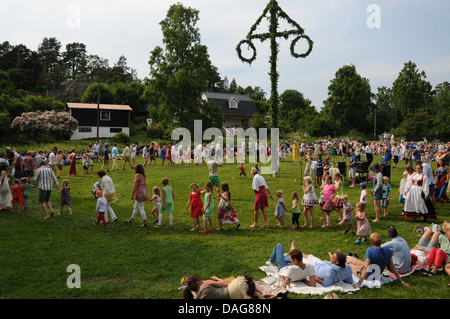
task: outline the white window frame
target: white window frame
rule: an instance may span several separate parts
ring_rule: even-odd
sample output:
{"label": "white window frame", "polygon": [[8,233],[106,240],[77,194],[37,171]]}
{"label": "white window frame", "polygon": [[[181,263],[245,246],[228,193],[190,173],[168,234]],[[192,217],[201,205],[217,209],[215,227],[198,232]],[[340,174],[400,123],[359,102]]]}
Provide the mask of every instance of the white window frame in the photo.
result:
{"label": "white window frame", "polygon": [[229,104],[229,108],[236,109],[238,109],[238,105],[239,101],[237,99],[233,98],[231,98],[228,103]]}
{"label": "white window frame", "polygon": [[[111,111],[107,110],[101,110],[100,113],[100,121],[111,121]],[[106,118],[104,115],[106,115],[107,114]]]}

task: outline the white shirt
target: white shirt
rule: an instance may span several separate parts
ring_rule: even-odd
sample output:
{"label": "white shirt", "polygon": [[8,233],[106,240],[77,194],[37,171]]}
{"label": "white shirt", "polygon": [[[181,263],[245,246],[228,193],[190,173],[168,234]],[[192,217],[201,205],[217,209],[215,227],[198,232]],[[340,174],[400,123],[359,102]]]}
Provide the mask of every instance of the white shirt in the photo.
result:
{"label": "white shirt", "polygon": [[105,213],[107,209],[107,202],[105,198],[103,197],[99,197],[101,198],[98,198],[96,206],[96,210],[97,212],[101,212]]}
{"label": "white shirt", "polygon": [[56,156],[52,151],[49,155],[49,165],[55,165],[56,160]]}
{"label": "white shirt", "polygon": [[265,180],[260,174],[256,174],[253,179],[252,184],[252,189],[259,191],[259,189],[261,186],[265,186],[265,189],[268,189],[268,187]]}
{"label": "white shirt", "polygon": [[360,200],[360,202],[364,202],[362,203],[367,204],[368,200],[368,193],[366,189],[365,189],[361,191]]}
{"label": "white shirt", "polygon": [[287,277],[292,281],[300,281],[310,276],[315,275],[315,269],[313,264],[309,264],[305,263],[305,269],[302,269],[298,266],[294,265],[286,266],[280,269],[278,273],[278,274],[282,276]]}
{"label": "white shirt", "polygon": [[108,176],[106,175],[102,177],[101,182],[101,187],[103,191],[104,195],[109,195],[115,193],[115,188],[112,179]]}

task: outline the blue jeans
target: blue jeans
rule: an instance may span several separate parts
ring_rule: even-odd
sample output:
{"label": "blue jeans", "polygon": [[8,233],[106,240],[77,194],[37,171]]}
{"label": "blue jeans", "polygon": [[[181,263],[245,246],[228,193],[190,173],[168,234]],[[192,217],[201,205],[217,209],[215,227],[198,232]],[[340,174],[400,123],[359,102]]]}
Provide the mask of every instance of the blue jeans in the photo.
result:
{"label": "blue jeans", "polygon": [[276,262],[278,270],[286,266],[293,265],[290,261],[290,257],[288,256],[284,256],[284,248],[282,244],[278,243],[275,247],[270,258],[270,262],[274,264]]}

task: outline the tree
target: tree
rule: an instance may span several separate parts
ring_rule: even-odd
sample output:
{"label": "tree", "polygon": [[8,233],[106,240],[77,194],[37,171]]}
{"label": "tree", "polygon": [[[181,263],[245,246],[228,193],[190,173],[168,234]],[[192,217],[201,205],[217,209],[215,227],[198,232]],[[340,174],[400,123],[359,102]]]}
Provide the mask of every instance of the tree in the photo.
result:
{"label": "tree", "polygon": [[66,45],[66,50],[63,54],[63,61],[69,72],[72,79],[76,78],[78,74],[85,74],[87,69],[87,53],[85,44],[81,43],[73,42],[75,43],[70,43]]}
{"label": "tree", "polygon": [[138,115],[147,112],[147,104],[143,97],[144,91],[144,85],[138,81],[134,81],[130,83],[124,83],[120,82],[115,85],[114,95],[118,103],[123,103],[131,106],[133,110],[132,115]]}
{"label": "tree", "polygon": [[405,119],[412,113],[419,109],[428,109],[432,99],[432,85],[426,80],[426,75],[424,71],[419,71],[415,63],[410,61],[406,63],[393,84],[392,91],[393,100],[395,107],[400,113],[403,119]]}
{"label": "tree", "polygon": [[44,72],[51,74],[55,67],[59,64],[61,56],[60,50],[61,48],[61,43],[55,37],[49,38],[45,37],[42,42],[38,47],[38,51],[39,58],[42,64]]}
{"label": "tree", "polygon": [[0,44],[0,69],[7,72],[11,81],[13,82],[15,87],[18,89],[33,91],[36,87],[39,78],[42,71],[42,66],[37,53],[29,49],[24,45],[20,44],[15,46],[11,45],[7,41]]}
{"label": "tree", "polygon": [[433,120],[433,134],[443,134],[450,135],[450,82],[444,82],[444,83],[438,84],[435,89],[436,94],[433,98],[432,106]]}
{"label": "tree", "polygon": [[209,119],[203,122],[204,129],[211,126],[222,127],[222,117],[218,106],[212,106],[204,103],[200,97],[208,88],[209,79],[214,78],[217,74],[217,70],[210,62],[207,47],[200,43],[200,33],[196,25],[199,19],[199,11],[190,7],[186,8],[181,4],[174,4],[169,9],[165,19],[160,22],[163,38],[164,48],[157,46],[151,53],[149,62],[150,68],[150,77],[145,95],[153,108],[157,108],[159,118],[163,127],[167,132],[176,127],[185,127],[193,132],[194,119]]}
{"label": "tree", "polygon": [[395,123],[396,115],[395,117],[396,110],[393,104],[392,97],[392,90],[384,86],[378,88],[375,97],[375,102],[376,114],[375,110],[369,115],[368,120],[369,123],[374,123],[376,127],[373,134],[377,134],[380,132],[389,131],[400,123]]}
{"label": "tree", "polygon": [[281,121],[281,127],[285,127],[285,131],[296,131],[299,127],[299,120],[306,116],[312,112],[311,105],[311,100],[305,99],[302,93],[296,90],[285,90],[280,96],[280,104],[279,113]]}
{"label": "tree", "polygon": [[61,43],[55,37],[49,38],[45,37],[40,45],[39,45],[37,53],[41,62],[43,70],[42,71],[40,81],[40,85],[45,89],[50,89],[59,88],[66,78],[67,78],[66,71],[62,62],[62,55],[60,51],[61,47]]}
{"label": "tree", "polygon": [[[81,98],[81,102],[84,103],[97,103],[98,99],[98,84],[95,82],[88,86],[88,87],[84,93]],[[100,83],[100,103],[103,104],[112,104],[115,102],[115,98],[113,90],[106,84],[104,83]]]}
{"label": "tree", "polygon": [[[372,125],[367,122],[367,117],[373,108],[373,103],[371,102],[372,96],[369,80],[363,77],[358,74],[354,65],[346,65],[339,69],[336,73],[334,78],[328,88],[328,98],[324,103],[326,112],[332,115],[333,120],[335,115],[337,132],[346,133],[352,130],[363,133],[371,132]],[[332,120],[330,124],[332,128],[334,124]]]}
{"label": "tree", "polygon": [[127,65],[127,60],[125,56],[121,55],[118,60],[110,70],[109,69],[108,81],[112,83],[121,82],[126,83],[130,83],[135,80],[136,80],[136,70],[131,68]]}

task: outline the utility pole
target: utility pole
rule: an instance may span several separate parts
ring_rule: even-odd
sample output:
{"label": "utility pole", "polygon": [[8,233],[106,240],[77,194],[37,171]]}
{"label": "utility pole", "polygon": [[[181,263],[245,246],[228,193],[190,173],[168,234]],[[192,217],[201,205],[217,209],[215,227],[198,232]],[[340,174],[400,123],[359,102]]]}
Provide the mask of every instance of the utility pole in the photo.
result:
{"label": "utility pole", "polygon": [[99,139],[99,131],[100,113],[100,82],[98,79],[97,86],[97,132],[96,130],[97,142]]}

